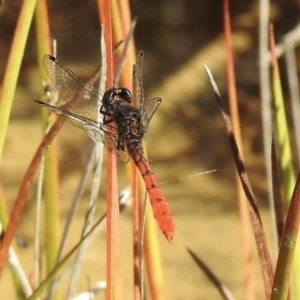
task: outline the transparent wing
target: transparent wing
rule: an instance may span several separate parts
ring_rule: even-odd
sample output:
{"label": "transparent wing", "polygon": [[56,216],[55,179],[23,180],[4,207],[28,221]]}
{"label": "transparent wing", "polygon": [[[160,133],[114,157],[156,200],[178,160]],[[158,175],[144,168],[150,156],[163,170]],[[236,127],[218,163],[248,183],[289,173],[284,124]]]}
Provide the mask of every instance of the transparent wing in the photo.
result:
{"label": "transparent wing", "polygon": [[58,105],[63,107],[58,107],[36,100],[35,101],[50,111],[65,119],[74,125],[86,131],[86,132],[94,141],[101,142],[108,148],[108,150],[116,154],[121,161],[126,162],[130,159],[126,147],[119,147],[122,143],[118,134],[118,129],[114,121],[107,125],[97,121],[97,117],[103,95],[103,91],[99,91],[91,85],[85,82],[75,74],[71,70],[59,63],[55,57],[46,54],[43,59],[43,63],[47,74],[63,100],[58,102]]}
{"label": "transparent wing", "polygon": [[144,52],[140,51],[138,54],[137,60],[133,67],[133,96],[136,102],[136,107],[141,111],[145,110],[144,109],[144,95],[142,82],[143,78],[143,60]]}
{"label": "transparent wing", "polygon": [[115,124],[113,122],[113,125],[107,125],[101,124],[101,128],[104,133],[106,134],[104,139],[103,142],[105,144],[109,151],[115,153],[120,160],[125,163],[129,161],[130,160],[130,156],[127,150],[127,147],[124,140],[121,140],[120,137],[119,133]]}
{"label": "transparent wing", "polygon": [[59,116],[65,118],[69,122],[79,128],[84,129],[89,136],[96,142],[102,142],[108,149],[110,151],[116,154],[119,159],[124,162],[128,162],[130,158],[125,145],[125,150],[118,149],[120,144],[118,132],[116,126],[112,125],[105,125],[100,122],[75,114],[67,110],[61,109],[57,107],[41,101],[35,100],[37,103],[45,108],[49,111],[54,113]]}
{"label": "transparent wing", "polygon": [[81,116],[95,120],[97,116],[97,113],[100,107],[100,102],[103,95],[103,91],[100,91],[84,81],[76,75],[69,69],[60,64],[56,58],[49,55],[45,55],[43,59],[44,68],[47,74],[63,99],[60,99],[58,106],[66,105],[68,111]]}
{"label": "transparent wing", "polygon": [[144,105],[145,108],[143,112],[142,113],[142,120],[145,132],[147,131],[148,127],[153,115],[162,101],[162,99],[158,97],[155,97],[145,101]]}
{"label": "transparent wing", "polygon": [[153,115],[158,107],[162,101],[162,99],[158,97],[152,98],[148,100],[145,100],[144,96],[143,85],[143,61],[144,53],[145,52],[141,51],[138,54],[137,61],[133,68],[133,94],[135,98],[136,102],[136,107],[140,110],[142,118],[142,123],[144,127],[144,131],[146,132]]}

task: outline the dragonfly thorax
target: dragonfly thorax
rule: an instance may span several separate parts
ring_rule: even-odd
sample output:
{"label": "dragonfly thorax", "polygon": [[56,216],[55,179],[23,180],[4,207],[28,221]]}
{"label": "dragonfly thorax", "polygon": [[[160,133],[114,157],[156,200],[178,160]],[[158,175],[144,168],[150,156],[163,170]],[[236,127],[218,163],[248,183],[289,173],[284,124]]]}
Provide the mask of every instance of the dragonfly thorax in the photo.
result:
{"label": "dragonfly thorax", "polygon": [[132,96],[130,91],[128,89],[124,88],[114,88],[107,90],[104,94],[102,99],[102,103],[104,108],[108,109],[112,108],[112,107],[116,101],[123,101],[127,103],[127,104],[131,104],[132,100]]}

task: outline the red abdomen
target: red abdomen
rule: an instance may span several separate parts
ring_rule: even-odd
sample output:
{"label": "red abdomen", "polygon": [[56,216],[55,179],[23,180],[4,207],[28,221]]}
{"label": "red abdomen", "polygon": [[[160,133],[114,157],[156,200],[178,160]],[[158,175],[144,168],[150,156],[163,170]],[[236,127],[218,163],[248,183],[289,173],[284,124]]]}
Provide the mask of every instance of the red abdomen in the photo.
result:
{"label": "red abdomen", "polygon": [[132,142],[127,145],[128,152],[138,168],[144,180],[147,190],[152,207],[154,216],[157,222],[160,229],[170,243],[173,243],[175,231],[175,223],[173,218],[168,204],[165,199],[152,171],[149,163],[145,158],[142,146],[137,142]]}

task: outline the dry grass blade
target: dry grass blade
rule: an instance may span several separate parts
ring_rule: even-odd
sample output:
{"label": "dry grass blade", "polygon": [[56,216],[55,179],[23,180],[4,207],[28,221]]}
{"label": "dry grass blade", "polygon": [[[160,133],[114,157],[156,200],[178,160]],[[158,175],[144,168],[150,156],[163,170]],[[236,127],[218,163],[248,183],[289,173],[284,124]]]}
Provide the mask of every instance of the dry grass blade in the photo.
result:
{"label": "dry grass blade", "polygon": [[95,144],[94,144],[89,154],[88,154],[84,169],[82,173],[82,177],[80,179],[79,184],[75,193],[74,198],[70,205],[70,209],[67,217],[65,229],[64,229],[61,240],[62,240],[59,251],[57,260],[57,264],[61,259],[62,255],[65,248],[66,243],[70,228],[71,224],[78,206],[79,202],[84,191],[84,190],[88,177],[93,166],[94,158],[94,150]]}
{"label": "dry grass blade", "polygon": [[125,61],[126,55],[128,51],[130,43],[132,40],[134,31],[136,24],[136,19],[132,22],[131,26],[130,31],[124,43],[124,47],[122,51],[120,58],[119,56],[118,64],[116,68],[114,73],[114,77],[113,86],[116,87],[120,79],[121,74]]}
{"label": "dry grass blade", "polygon": [[[35,154],[25,174],[19,190],[17,198],[15,202],[7,228],[1,245],[0,252],[0,271],[1,271],[6,260],[8,249],[11,243],[18,223],[20,218],[23,211],[26,200],[33,178],[38,167],[44,154],[48,147],[52,142],[54,138],[66,120],[63,118],[58,118],[49,131],[44,137]],[[77,100],[77,97],[75,96],[70,103]],[[95,75],[90,82],[93,83],[92,80],[95,80]]]}
{"label": "dry grass blade", "polygon": [[289,91],[291,99],[292,115],[295,134],[294,133],[296,144],[298,162],[298,166],[300,163],[300,124],[299,120],[300,104],[299,85],[298,78],[297,64],[295,52],[294,46],[295,47],[294,43],[287,38],[286,37],[284,41],[285,51],[285,55],[287,70],[287,76],[289,87]]}
{"label": "dry grass blade", "polygon": [[[16,253],[13,248],[14,247],[9,247],[8,256],[8,261],[11,268],[15,277],[18,281],[19,285],[19,287],[22,291],[24,295],[24,296],[29,297],[32,293],[32,289],[29,280],[22,267],[20,263]],[[3,234],[2,228],[2,224],[0,222],[0,238],[2,238]]]}
{"label": "dry grass blade", "polygon": [[[66,264],[70,259],[76,252],[81,244],[86,240],[91,238],[95,233],[96,235],[100,227],[106,220],[106,214],[104,214],[82,238],[64,257],[60,262],[47,276],[41,283],[39,286],[28,299],[29,300],[33,300],[37,299],[41,295],[43,291],[57,275],[57,274]],[[121,208],[123,208],[122,205]]]}
{"label": "dry grass blade", "polygon": [[22,3],[22,5],[16,26],[14,36],[11,47],[10,52],[5,69],[5,75],[2,82],[0,90],[0,129],[1,127],[0,136],[0,162],[3,154],[4,144],[7,132],[9,119],[10,115],[20,68],[29,31],[33,16],[36,3],[36,0],[31,0]]}
{"label": "dry grass blade", "polygon": [[[90,245],[93,240],[99,236],[99,232],[104,229],[105,229],[106,215],[105,213],[88,233],[84,236],[82,237],[82,241],[83,241],[88,245]],[[72,270],[75,262],[74,262],[64,269],[62,273],[53,280],[52,288],[53,288],[54,292]],[[120,213],[122,213],[127,206],[131,203],[130,199],[131,195],[129,189],[124,189],[126,190],[121,191],[119,201]],[[50,293],[47,298],[52,300]],[[65,257],[60,260],[60,264],[65,258]],[[78,247],[80,246],[78,243]],[[87,240],[86,238],[87,235]]]}
{"label": "dry grass blade", "polygon": [[[288,115],[285,108],[285,101],[283,93],[280,72],[278,62],[275,53],[275,38],[272,24],[270,24],[270,47],[271,61],[272,69],[271,67],[274,109],[274,119],[276,126],[275,137],[277,142],[280,155],[279,158],[282,177],[282,181],[284,202],[288,205],[294,192],[296,179],[293,164],[293,148],[290,141],[290,134],[291,132],[288,125]],[[300,287],[298,283],[300,276],[300,271],[299,267],[300,263],[300,259],[299,255],[294,256],[293,281],[294,281],[293,290],[295,299],[300,299]],[[296,253],[299,253],[300,249],[300,243],[298,242],[296,246],[297,248]]]}
{"label": "dry grass blade", "polygon": [[10,247],[8,253],[8,261],[10,265],[14,272],[15,277],[17,278],[20,285],[24,294],[24,296],[29,297],[32,293],[32,288],[31,286],[27,275],[23,269],[16,253],[12,247]]}
{"label": "dry grass blade", "polygon": [[[91,190],[90,199],[88,204],[87,213],[85,219],[84,227],[82,231],[82,237],[86,234],[90,228],[95,209],[95,206],[99,190],[100,184],[100,176],[102,168],[102,154],[100,160],[98,155],[100,151],[99,147],[102,147],[98,143],[95,148],[95,169],[93,175],[92,192]],[[77,253],[76,260],[74,265],[71,279],[68,291],[68,295],[65,299],[73,299],[76,291],[77,286],[79,279],[81,268],[87,247],[87,242],[83,242],[80,246]]]}
{"label": "dry grass blade", "polygon": [[17,198],[15,202],[11,216],[9,221],[8,226],[1,244],[0,253],[0,268],[1,270],[6,260],[7,254],[8,249],[13,239],[17,225],[21,216],[30,187],[35,173],[40,163],[42,157],[61,127],[64,123],[66,121],[60,117],[55,123],[50,130],[45,136],[43,140],[37,150],[28,168],[21,184]]}
{"label": "dry grass blade", "polygon": [[[137,277],[139,280],[138,285],[136,282],[134,286],[138,286],[140,294],[140,298],[141,300],[145,299],[145,288],[144,265],[144,259],[143,255],[144,243],[145,230],[146,222],[147,200],[147,193],[145,190],[144,205],[141,214],[141,218],[140,231],[138,243],[138,252],[137,250],[138,258],[138,267],[136,276],[135,281]],[[151,282],[152,278],[148,280]]]}
{"label": "dry grass blade", "polygon": [[286,113],[281,81],[279,69],[278,62],[275,55],[275,42],[273,28],[272,23],[270,26],[270,48],[272,68],[272,82],[274,106],[274,118],[276,126],[276,139],[278,143],[280,155],[280,163],[282,175],[283,190],[284,201],[288,204],[291,199],[295,184],[295,175],[293,167],[293,163],[292,150],[289,135],[290,132],[288,128],[287,113]]}
{"label": "dry grass blade", "polygon": [[281,182],[282,182],[280,178],[278,162],[277,162],[275,145],[273,139],[272,144],[272,172],[273,190],[274,204],[276,220],[277,233],[278,237],[278,241],[280,242],[283,232],[285,220],[284,207],[284,203],[283,198],[281,192]]}
{"label": "dry grass blade", "polygon": [[227,287],[221,282],[218,279],[205,263],[191,250],[188,247],[187,250],[193,259],[196,263],[202,270],[215,287],[218,289],[224,300],[234,300],[234,298],[233,296]]}
{"label": "dry grass blade", "polygon": [[[93,155],[94,159],[94,169],[92,181],[92,187],[86,215],[84,225],[82,232],[82,237],[90,229],[92,220],[94,215],[96,202],[99,191],[102,168],[103,158],[103,144],[98,142],[93,149],[94,151]],[[73,299],[76,291],[76,289],[79,279],[81,268],[87,247],[87,242],[85,242],[80,245],[75,262],[69,287],[67,299]],[[100,72],[101,74],[99,85],[99,90],[104,89],[106,81],[106,50],[103,35],[103,31],[101,37],[101,61],[102,63]],[[100,113],[100,107],[101,103],[99,101],[97,111],[97,121],[100,121],[102,117]],[[94,81],[95,77],[91,79]]]}
{"label": "dry grass blade", "polygon": [[[284,55],[286,50],[287,50],[284,44],[287,41],[295,46],[299,45],[300,41],[300,23],[298,23],[295,27],[288,32],[282,39],[282,43],[278,43],[276,46],[276,57],[279,58]],[[266,4],[269,5],[269,2],[266,0],[264,0],[268,3]],[[267,28],[269,25],[270,24],[267,24]]]}
{"label": "dry grass blade", "polygon": [[235,137],[232,130],[232,126],[230,118],[225,109],[225,106],[218,89],[216,84],[207,66],[204,66],[206,71],[208,75],[216,96],[218,104],[227,132],[229,139],[229,141],[233,151],[233,154],[239,175],[244,189],[248,199],[253,209],[256,214],[259,221],[261,223],[260,216],[257,208],[252,190],[250,185],[248,179],[245,169],[244,164],[240,156],[238,147],[236,143]]}
{"label": "dry grass blade", "polygon": [[249,211],[252,224],[257,247],[260,260],[264,284],[265,290],[266,298],[269,299],[271,293],[271,289],[273,280],[273,273],[270,255],[268,250],[265,235],[262,226],[261,220],[255,201],[254,195],[251,188],[245,168],[243,161],[240,155],[238,147],[232,130],[232,126],[231,121],[225,109],[225,107],[218,89],[212,75],[207,67],[208,66],[204,66],[214,91],[218,104],[219,109],[221,113],[227,132],[233,155],[238,173],[245,193],[247,198],[248,202]]}
{"label": "dry grass blade", "polygon": [[[70,205],[70,209],[67,218],[65,227],[62,234],[60,247],[58,252],[57,259],[57,264],[61,261],[62,257],[70,230],[72,221],[74,217],[80,200],[82,195],[89,175],[93,165],[94,159],[94,151],[95,143],[94,145],[90,152],[80,179],[79,184],[75,193],[73,200]],[[48,296],[49,299],[52,299],[53,294],[56,288],[57,281],[55,280],[54,280],[51,285],[49,289]]]}
{"label": "dry grass blade", "polygon": [[[112,152],[108,151],[107,156],[107,252],[106,261],[107,263],[106,268],[107,290],[106,299],[121,299],[123,296],[123,285],[122,278],[123,280],[121,257],[120,217],[119,213],[118,194],[117,172],[116,163],[116,158]],[[107,64],[107,79],[106,84],[107,88],[111,88],[113,85],[113,43],[112,30],[111,7],[111,0],[98,0],[100,17],[103,24],[105,45],[107,58],[106,60]]]}
{"label": "dry grass blade", "polygon": [[[242,235],[242,248],[245,288],[245,299],[255,299],[256,290],[255,287],[255,274],[253,257],[253,242],[250,217],[248,213],[247,200],[237,173],[236,176],[238,199],[239,211],[240,217],[239,221]],[[224,29],[227,67],[226,66],[227,74],[227,83],[229,107],[230,115],[232,122],[233,131],[235,135],[237,143],[240,148],[241,155],[243,158],[243,146],[241,134],[241,129],[240,118],[237,94],[236,78],[234,64],[234,56],[232,46],[232,37],[231,39],[232,32],[230,18],[229,0],[224,0]]]}
{"label": "dry grass blade", "polygon": [[270,4],[268,0],[260,0],[259,3],[259,67],[260,85],[259,83],[260,91],[262,123],[262,125],[265,163],[269,195],[269,199],[270,207],[274,206],[273,205],[273,201],[271,193],[272,189],[272,178],[271,163],[270,159],[271,155],[271,151],[270,146],[272,138],[272,124],[271,101],[270,75],[269,64],[269,42],[268,37],[270,14]]}
{"label": "dry grass blade", "polygon": [[41,264],[40,266],[41,260],[41,249],[40,245],[41,245],[40,233],[41,229],[41,218],[42,196],[42,189],[44,176],[44,170],[45,156],[43,156],[41,160],[38,178],[37,186],[36,207],[35,219],[34,238],[34,266],[33,285],[35,289],[39,284]]}
{"label": "dry grass blade", "polygon": [[[23,56],[25,46],[36,3],[36,0],[23,2],[16,27],[11,49],[6,66],[5,73],[0,91],[0,133],[0,161],[3,153],[5,139],[7,132],[9,119],[15,91],[19,72]],[[12,241],[13,237],[22,209],[18,211],[18,207],[14,207],[17,209],[14,214],[14,219],[10,221],[1,245],[0,252],[0,278],[7,256],[9,247]],[[1,201],[4,200],[0,198]]]}
{"label": "dry grass blade", "polygon": [[89,290],[86,292],[84,292],[76,296],[73,300],[89,300],[93,299],[98,292],[106,289],[106,282],[104,281],[100,281]]}
{"label": "dry grass blade", "polygon": [[[59,195],[58,186],[58,168],[57,145],[54,140],[50,153],[48,151],[48,156],[43,155],[40,165],[37,186],[35,222],[34,243],[34,265],[33,286],[36,288],[39,284],[41,276],[40,272],[41,270],[41,256],[42,258],[41,249],[41,231],[45,223],[45,238],[47,241],[45,244],[45,249],[46,257],[54,259],[57,253],[58,243],[58,230],[59,216],[57,204],[59,200],[58,195]],[[47,90],[49,86],[44,86],[43,91],[43,95],[51,104],[58,100],[58,92],[51,89]],[[51,114],[45,115],[42,111],[44,130],[45,135],[49,130],[53,121]],[[53,216],[46,216],[43,224],[42,219],[42,212],[43,184],[45,186],[44,195],[45,211]],[[47,265],[47,269],[50,270],[54,267],[55,262]]]}
{"label": "dry grass blade", "polygon": [[293,263],[299,228],[300,220],[300,173],[299,173],[287,216],[283,233],[281,240],[280,247],[276,269],[274,278],[274,282],[272,290],[272,300],[282,299],[287,299],[288,292]]}
{"label": "dry grass blade", "polygon": [[[55,139],[49,147],[42,162],[41,170],[43,170],[43,175],[39,179],[39,184],[43,186],[37,195],[36,226],[36,236],[42,229],[45,243],[44,248],[43,247],[46,260],[46,272],[52,270],[55,265],[59,246],[60,224],[60,213],[59,209],[60,197],[59,171],[58,154],[58,148],[57,140]],[[43,66],[42,62],[42,58],[45,54],[51,52],[50,39],[50,27],[46,0],[41,0],[37,2],[35,13],[35,25],[39,77],[40,81],[47,84],[50,83]],[[55,117],[48,114],[45,110],[41,110],[41,126],[45,132],[54,123]],[[40,277],[39,272],[41,260],[39,257],[39,239],[35,238],[35,273],[36,287]],[[44,85],[40,85],[40,98],[55,101],[57,93],[47,92]],[[41,208],[46,212],[42,221],[38,220]],[[41,196],[41,192],[43,192],[43,207],[40,206]]]}

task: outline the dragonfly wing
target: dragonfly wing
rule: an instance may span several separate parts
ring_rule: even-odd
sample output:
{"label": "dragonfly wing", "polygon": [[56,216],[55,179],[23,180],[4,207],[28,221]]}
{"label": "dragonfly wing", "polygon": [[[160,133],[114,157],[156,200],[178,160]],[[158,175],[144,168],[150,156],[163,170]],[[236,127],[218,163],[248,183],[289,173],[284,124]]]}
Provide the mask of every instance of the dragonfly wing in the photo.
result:
{"label": "dragonfly wing", "polygon": [[101,129],[105,134],[105,138],[103,142],[108,149],[110,151],[116,154],[119,159],[123,162],[125,163],[129,161],[130,157],[125,142],[121,140],[119,134],[118,129],[115,123],[113,121],[113,125],[109,124],[101,124]]}
{"label": "dragonfly wing", "polygon": [[54,113],[59,116],[65,118],[69,122],[74,125],[80,128],[85,130],[88,135],[96,142],[100,142],[104,144],[111,152],[115,153],[120,160],[125,163],[129,161],[130,157],[127,151],[127,148],[123,146],[125,150],[120,150],[120,143],[118,139],[118,132],[116,127],[112,125],[105,125],[101,123],[82,116],[77,115],[67,110],[61,109],[57,107],[41,101],[37,100],[34,101],[45,108],[49,111]]}
{"label": "dragonfly wing", "polygon": [[90,137],[95,141],[104,143],[104,136],[101,130],[100,131],[101,123],[79,115],[73,113],[67,110],[61,109],[57,107],[41,101],[37,100],[35,100],[38,104],[44,107],[49,111],[54,113],[59,116],[64,118],[71,123],[76,126],[80,128],[85,130]]}
{"label": "dragonfly wing", "polygon": [[141,111],[145,110],[144,109],[144,94],[142,81],[143,79],[143,60],[144,52],[142,51],[141,50],[138,54],[137,60],[133,67],[133,96],[136,102],[135,106]]}
{"label": "dragonfly wing", "polygon": [[47,74],[52,81],[54,86],[62,97],[64,101],[60,102],[59,105],[64,107],[57,107],[41,101],[35,100],[36,102],[50,111],[65,119],[74,125],[85,130],[86,132],[94,141],[101,142],[108,148],[108,150],[116,154],[123,162],[127,162],[130,157],[127,151],[126,144],[120,139],[117,126],[114,122],[105,125],[97,120],[100,104],[100,99],[102,99],[104,92],[96,89],[91,85],[85,82],[81,79],[69,69],[60,64],[56,58],[47,54],[43,59],[43,63]]}
{"label": "dragonfly wing", "polygon": [[85,130],[88,135],[96,142],[100,142],[104,144],[108,149],[110,151],[117,155],[118,158],[125,163],[129,161],[130,157],[125,146],[124,151],[120,149],[120,143],[118,140],[118,136],[117,127],[110,125],[105,125],[101,123],[82,116],[77,115],[67,110],[61,109],[57,107],[41,101],[35,100],[37,103],[45,108],[49,111],[54,113],[60,117],[64,118],[72,124],[80,128]]}
{"label": "dragonfly wing", "polygon": [[126,147],[125,146],[124,150],[120,149],[118,149],[118,145],[117,138],[110,134],[111,135],[106,136],[104,143],[108,150],[116,154],[116,155],[123,163],[127,163],[130,159],[130,157]]}
{"label": "dragonfly wing", "polygon": [[104,92],[97,89],[80,78],[69,69],[59,63],[59,61],[54,57],[50,55],[45,55],[43,59],[43,63],[47,74],[63,99],[64,100],[57,104],[60,106],[67,105],[69,110],[75,114],[95,120],[100,106],[100,99],[102,99]]}
{"label": "dragonfly wing", "polygon": [[142,113],[142,122],[144,127],[145,133],[151,120],[153,115],[162,101],[162,99],[158,97],[155,97],[145,101],[145,107],[143,112]]}
{"label": "dragonfly wing", "polygon": [[150,121],[151,121],[153,115],[158,107],[162,101],[162,99],[158,97],[152,98],[148,100],[145,100],[144,96],[143,85],[143,62],[144,52],[140,51],[138,55],[136,64],[134,65],[133,72],[133,94],[136,100],[136,107],[140,110],[142,118],[142,123],[144,128],[144,132],[146,132]]}

